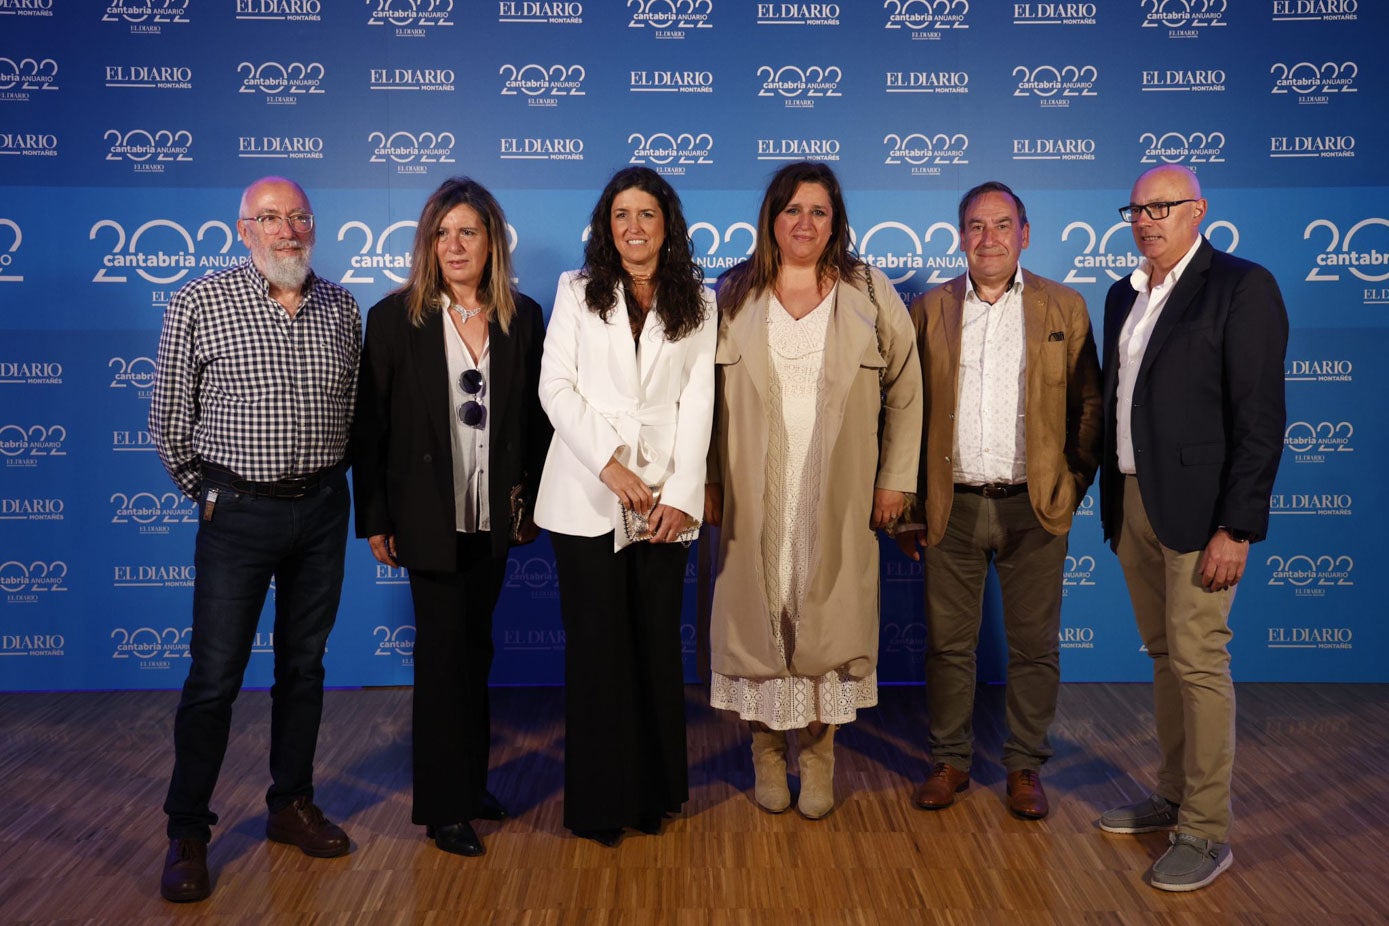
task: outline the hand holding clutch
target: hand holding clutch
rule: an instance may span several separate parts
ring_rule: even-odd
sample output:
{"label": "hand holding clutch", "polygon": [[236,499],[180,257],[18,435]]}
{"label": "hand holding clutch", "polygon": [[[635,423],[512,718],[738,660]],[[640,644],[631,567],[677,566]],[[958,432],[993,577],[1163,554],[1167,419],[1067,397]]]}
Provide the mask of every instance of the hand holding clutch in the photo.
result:
{"label": "hand holding clutch", "polygon": [[[654,501],[650,512],[644,514],[634,511],[626,506],[622,506],[623,527],[627,538],[630,542],[654,541],[655,537],[650,522],[651,517],[659,506],[660,487],[649,487]],[[686,516],[688,524],[675,536],[674,541],[689,546],[698,536],[700,528],[700,520]],[[666,506],[668,511],[677,511]]]}

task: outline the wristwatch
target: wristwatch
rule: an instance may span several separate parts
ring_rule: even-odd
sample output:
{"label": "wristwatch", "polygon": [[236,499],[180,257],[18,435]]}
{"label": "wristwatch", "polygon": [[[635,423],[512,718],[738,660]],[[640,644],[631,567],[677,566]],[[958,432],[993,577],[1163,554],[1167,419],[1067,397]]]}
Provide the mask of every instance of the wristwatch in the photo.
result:
{"label": "wristwatch", "polygon": [[1221,526],[1220,530],[1222,530],[1234,541],[1238,543],[1248,543],[1253,539],[1254,535],[1252,531]]}

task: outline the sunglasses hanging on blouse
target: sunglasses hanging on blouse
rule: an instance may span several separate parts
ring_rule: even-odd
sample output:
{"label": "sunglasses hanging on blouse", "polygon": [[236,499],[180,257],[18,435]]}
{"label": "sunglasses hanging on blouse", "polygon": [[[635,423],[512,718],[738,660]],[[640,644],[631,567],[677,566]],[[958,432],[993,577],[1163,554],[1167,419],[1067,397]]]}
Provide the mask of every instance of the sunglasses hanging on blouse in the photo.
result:
{"label": "sunglasses hanging on blouse", "polygon": [[458,385],[465,395],[474,396],[457,407],[458,418],[465,426],[482,429],[486,422],[486,408],[481,400],[486,386],[482,373],[476,369],[467,369],[459,376]]}

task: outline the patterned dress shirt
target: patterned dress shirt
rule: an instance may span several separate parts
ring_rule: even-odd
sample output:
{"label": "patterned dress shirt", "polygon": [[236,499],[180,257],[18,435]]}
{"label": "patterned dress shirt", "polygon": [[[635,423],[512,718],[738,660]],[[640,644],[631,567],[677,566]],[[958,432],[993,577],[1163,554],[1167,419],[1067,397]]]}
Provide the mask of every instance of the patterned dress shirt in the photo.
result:
{"label": "patterned dress shirt", "polygon": [[217,464],[248,480],[265,482],[310,473],[337,464],[345,455],[354,407],[362,334],[359,305],[347,290],[311,273],[304,286],[301,304],[293,317],[269,294],[269,284],[248,258],[241,264],[187,283],[168,302],[158,349],[156,384],[149,414],[150,433],[166,469],[185,495],[197,498],[202,460]]}

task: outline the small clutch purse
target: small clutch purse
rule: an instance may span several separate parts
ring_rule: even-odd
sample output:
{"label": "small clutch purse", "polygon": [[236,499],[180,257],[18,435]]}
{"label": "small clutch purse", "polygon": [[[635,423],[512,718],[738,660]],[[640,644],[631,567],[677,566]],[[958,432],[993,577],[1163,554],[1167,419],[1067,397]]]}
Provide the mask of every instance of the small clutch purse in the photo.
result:
{"label": "small clutch purse", "polygon": [[[624,505],[622,508],[623,528],[628,541],[635,543],[649,541],[653,538],[647,516],[631,510]],[[688,547],[698,538],[701,525],[700,521],[692,519],[692,523],[677,535],[676,541]],[[650,487],[653,497],[652,511],[659,503],[660,487]]]}
{"label": "small clutch purse", "polygon": [[522,544],[528,542],[522,535],[522,531],[526,518],[525,500],[523,496],[523,485],[518,483],[510,489],[510,516],[509,529],[510,539],[513,544]]}

